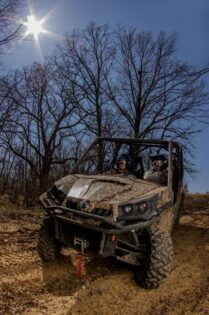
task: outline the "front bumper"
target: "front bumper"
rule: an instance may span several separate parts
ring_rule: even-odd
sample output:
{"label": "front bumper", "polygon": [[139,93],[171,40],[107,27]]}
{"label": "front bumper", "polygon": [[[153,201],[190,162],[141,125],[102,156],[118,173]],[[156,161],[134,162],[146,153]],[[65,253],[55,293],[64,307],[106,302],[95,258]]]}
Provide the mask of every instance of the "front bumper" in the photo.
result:
{"label": "front bumper", "polygon": [[[79,251],[99,255],[104,257],[113,256],[117,259],[133,265],[139,265],[138,257],[140,250],[140,243],[138,237],[140,233],[138,233],[139,230],[147,227],[159,220],[159,215],[165,208],[158,209],[152,213],[155,213],[146,220],[141,220],[139,219],[135,221],[121,220],[114,221],[112,216],[107,217],[65,207],[58,205],[53,205],[50,199],[45,194],[40,197],[40,200],[47,213],[51,218],[54,226],[55,238],[60,241],[65,245],[73,247]],[[126,234],[131,235],[132,241],[131,243],[126,237]],[[164,206],[167,208],[168,204]]]}
{"label": "front bumper", "polygon": [[40,200],[47,213],[49,216],[68,223],[73,225],[83,227],[83,228],[100,232],[107,234],[113,234],[117,235],[142,228],[148,227],[159,219],[159,213],[154,212],[153,216],[145,221],[140,221],[140,219],[136,222],[132,222],[124,220],[120,221],[113,221],[113,218],[109,219],[102,216],[90,213],[61,206],[57,205],[52,205],[49,199],[41,195]]}

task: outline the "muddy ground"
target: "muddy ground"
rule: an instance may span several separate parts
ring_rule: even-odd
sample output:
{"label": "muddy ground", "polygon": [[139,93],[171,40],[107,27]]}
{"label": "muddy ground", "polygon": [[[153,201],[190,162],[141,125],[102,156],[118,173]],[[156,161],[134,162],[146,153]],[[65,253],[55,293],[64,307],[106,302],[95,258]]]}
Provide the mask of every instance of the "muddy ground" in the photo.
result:
{"label": "muddy ground", "polygon": [[125,266],[110,260],[105,261],[97,259],[90,262],[87,257],[82,277],[77,274],[77,254],[74,250],[64,249],[57,263],[42,263],[36,251],[37,232],[40,224],[41,218],[34,215],[13,213],[0,215],[0,266],[1,282],[0,305],[0,314],[10,315],[43,314],[121,314],[172,315],[209,314],[209,209],[193,209],[192,212],[184,211],[180,224],[173,232],[174,250],[174,257],[172,271],[160,288],[153,290],[147,290],[139,287],[135,284],[132,272]]}

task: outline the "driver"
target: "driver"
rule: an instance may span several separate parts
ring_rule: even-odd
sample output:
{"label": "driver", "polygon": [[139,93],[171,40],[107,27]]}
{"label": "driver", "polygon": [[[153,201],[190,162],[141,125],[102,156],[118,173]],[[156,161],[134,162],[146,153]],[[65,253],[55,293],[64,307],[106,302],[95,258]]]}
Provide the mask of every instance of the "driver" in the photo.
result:
{"label": "driver", "polygon": [[151,169],[145,172],[144,177],[144,179],[155,182],[161,185],[167,185],[168,176],[168,172],[167,167],[168,166],[167,159],[164,155],[157,155],[153,157],[151,157],[152,165]]}
{"label": "driver", "polygon": [[115,174],[120,174],[126,176],[130,175],[130,173],[128,169],[128,157],[124,155],[121,155],[118,159],[117,164],[117,168]]}

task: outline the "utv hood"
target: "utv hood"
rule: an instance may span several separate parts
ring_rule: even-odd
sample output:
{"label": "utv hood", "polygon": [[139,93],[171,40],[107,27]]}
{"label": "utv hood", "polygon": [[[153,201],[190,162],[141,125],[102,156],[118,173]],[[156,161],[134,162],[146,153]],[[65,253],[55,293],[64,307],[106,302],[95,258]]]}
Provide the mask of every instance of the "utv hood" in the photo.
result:
{"label": "utv hood", "polygon": [[137,179],[135,177],[129,176],[116,175],[112,176],[106,175],[96,175],[92,176],[78,175],[70,175],[55,182],[56,188],[63,193],[68,200],[87,200],[95,204],[102,202],[109,203],[117,203],[117,204],[126,202],[146,194],[154,190],[159,189],[162,187],[154,183],[143,180]]}

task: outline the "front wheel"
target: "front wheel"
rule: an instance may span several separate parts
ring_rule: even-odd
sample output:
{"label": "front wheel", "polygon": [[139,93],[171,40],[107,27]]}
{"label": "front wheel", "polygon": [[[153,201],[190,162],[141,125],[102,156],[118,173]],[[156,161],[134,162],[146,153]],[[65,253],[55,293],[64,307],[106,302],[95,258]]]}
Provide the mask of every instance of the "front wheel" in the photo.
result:
{"label": "front wheel", "polygon": [[61,246],[60,242],[55,239],[53,233],[53,227],[50,218],[45,218],[42,224],[38,233],[38,237],[37,248],[39,255],[43,261],[48,262],[53,262],[57,257],[60,252],[61,248]]}
{"label": "front wheel", "polygon": [[171,269],[171,263],[173,254],[173,250],[172,241],[169,232],[165,230],[163,230],[156,226],[151,226],[150,229],[144,232],[142,237],[142,241],[145,246],[145,251],[143,265],[142,267],[136,267],[134,274],[137,284],[149,289],[156,288],[160,285],[164,278],[166,278]]}

